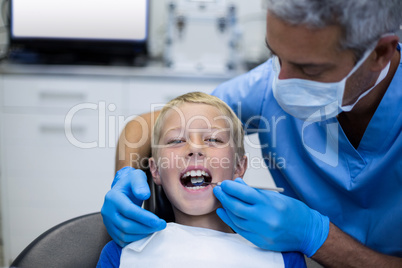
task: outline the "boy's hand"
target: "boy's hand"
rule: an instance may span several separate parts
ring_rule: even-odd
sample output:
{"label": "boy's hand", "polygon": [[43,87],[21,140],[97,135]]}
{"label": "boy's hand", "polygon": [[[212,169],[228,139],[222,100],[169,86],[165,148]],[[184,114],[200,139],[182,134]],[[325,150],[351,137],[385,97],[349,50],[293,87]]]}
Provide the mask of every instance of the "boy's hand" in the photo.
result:
{"label": "boy's hand", "polygon": [[147,181],[146,174],[142,171],[129,167],[125,167],[117,172],[110,191],[106,194],[104,203],[101,212],[103,220],[108,232],[116,243],[123,247],[131,242],[139,240],[154,232],[164,229],[166,226],[166,222],[147,210],[141,208],[142,202],[150,197],[150,190]]}
{"label": "boy's hand", "polygon": [[320,248],[328,236],[329,228],[329,219],[316,211],[311,209],[306,205],[300,201],[272,191],[260,190],[250,187],[244,183],[244,181],[239,178],[234,181],[226,180],[219,186],[214,187],[214,193],[221,203],[223,207],[218,209],[217,212],[221,219],[235,231],[259,247],[265,249],[276,251],[298,251],[303,253],[310,257]]}

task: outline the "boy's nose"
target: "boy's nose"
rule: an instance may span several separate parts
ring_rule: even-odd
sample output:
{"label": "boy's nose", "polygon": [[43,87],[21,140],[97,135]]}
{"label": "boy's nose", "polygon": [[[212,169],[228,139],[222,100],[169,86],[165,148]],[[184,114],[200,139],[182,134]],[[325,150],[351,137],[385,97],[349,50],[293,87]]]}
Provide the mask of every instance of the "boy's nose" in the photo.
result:
{"label": "boy's nose", "polygon": [[202,139],[199,139],[198,137],[193,139],[188,143],[188,151],[187,153],[188,157],[197,157],[204,156],[204,149],[203,149],[205,145],[204,144],[202,141]]}
{"label": "boy's nose", "polygon": [[204,152],[203,147],[204,145],[200,143],[195,143],[197,144],[189,144],[188,149],[188,154],[187,152],[188,157],[197,157],[204,156]]}
{"label": "boy's nose", "polygon": [[193,152],[189,152],[188,155],[189,157],[196,156],[202,156],[205,155],[201,152],[197,152],[195,153]]}

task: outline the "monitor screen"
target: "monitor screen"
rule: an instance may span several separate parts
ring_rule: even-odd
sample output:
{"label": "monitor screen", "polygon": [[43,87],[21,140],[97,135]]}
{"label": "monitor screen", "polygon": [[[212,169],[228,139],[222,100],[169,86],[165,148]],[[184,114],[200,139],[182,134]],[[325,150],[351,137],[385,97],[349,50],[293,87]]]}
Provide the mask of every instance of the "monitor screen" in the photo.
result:
{"label": "monitor screen", "polygon": [[104,55],[110,52],[117,53],[132,52],[141,50],[147,41],[148,25],[148,0],[120,0],[106,1],[84,0],[11,0],[10,11],[10,41],[11,45],[23,46],[36,51],[40,50],[41,52],[68,49],[71,54],[73,49],[89,52],[101,50]]}

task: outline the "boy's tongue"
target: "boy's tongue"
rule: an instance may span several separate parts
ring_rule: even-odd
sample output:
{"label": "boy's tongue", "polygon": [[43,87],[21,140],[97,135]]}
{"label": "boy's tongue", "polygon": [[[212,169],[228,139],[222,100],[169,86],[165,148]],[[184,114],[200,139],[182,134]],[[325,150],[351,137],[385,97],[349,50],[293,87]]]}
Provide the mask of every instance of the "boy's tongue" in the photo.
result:
{"label": "boy's tongue", "polygon": [[199,176],[201,177],[192,177],[191,180],[191,184],[194,186],[201,186],[204,182],[205,180],[203,176]]}

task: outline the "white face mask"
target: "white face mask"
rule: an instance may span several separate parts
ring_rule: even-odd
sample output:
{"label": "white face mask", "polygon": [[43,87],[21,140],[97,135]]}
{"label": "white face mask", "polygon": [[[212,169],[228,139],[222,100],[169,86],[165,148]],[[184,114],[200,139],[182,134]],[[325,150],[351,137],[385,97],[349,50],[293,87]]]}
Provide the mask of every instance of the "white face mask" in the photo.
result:
{"label": "white face mask", "polygon": [[278,57],[275,55],[272,61],[275,74],[272,87],[274,97],[283,110],[297,118],[307,121],[312,121],[316,122],[332,118],[336,116],[343,111],[350,111],[356,104],[359,100],[365,96],[386,77],[390,67],[390,63],[382,70],[374,86],[365,91],[352,105],[342,106],[342,102],[344,94],[346,81],[363,63],[368,57],[373,50],[368,50],[345,78],[338,82],[327,83],[294,78],[279,80],[280,67],[281,68]]}

